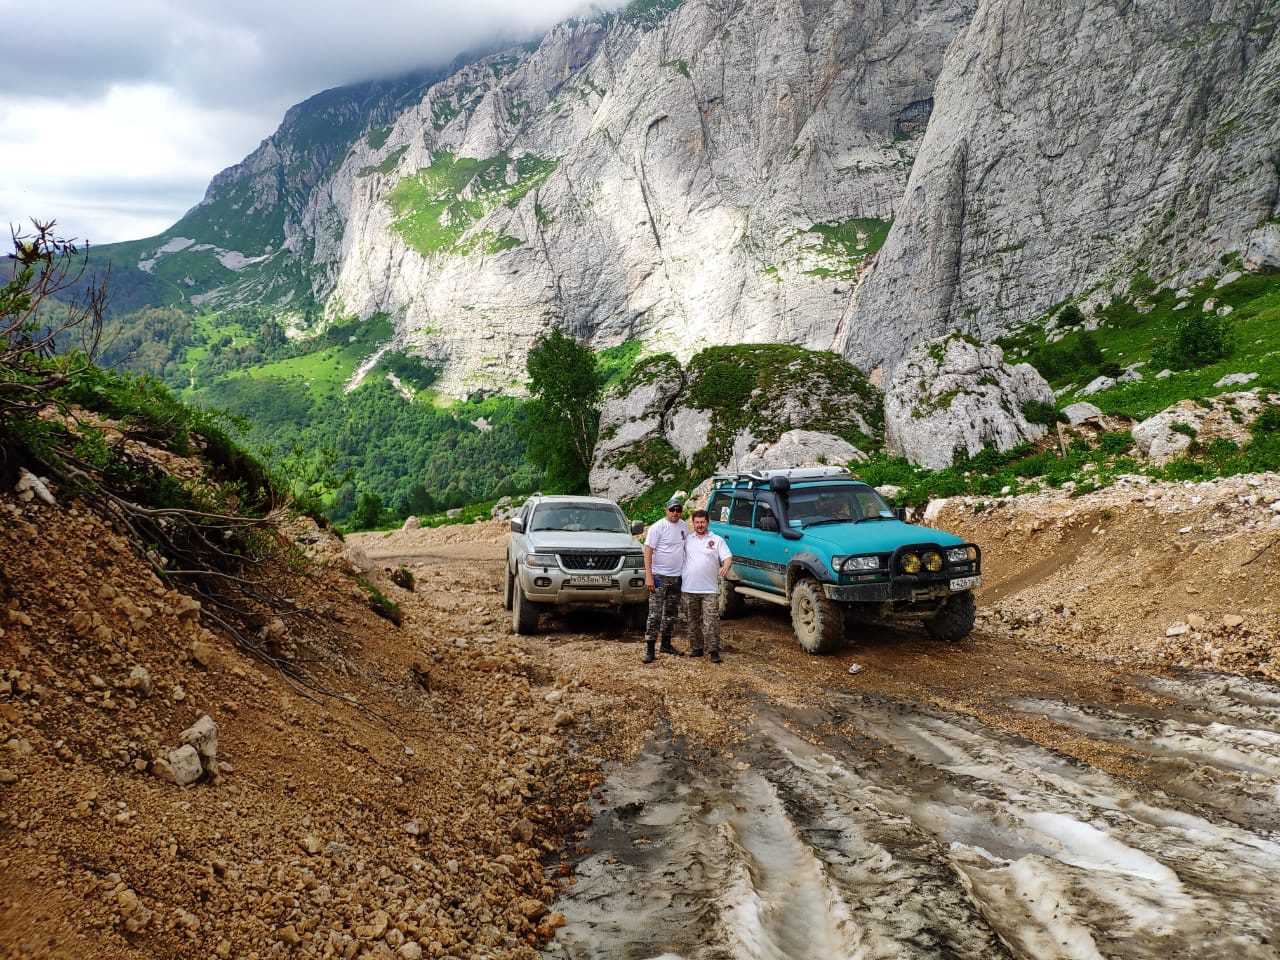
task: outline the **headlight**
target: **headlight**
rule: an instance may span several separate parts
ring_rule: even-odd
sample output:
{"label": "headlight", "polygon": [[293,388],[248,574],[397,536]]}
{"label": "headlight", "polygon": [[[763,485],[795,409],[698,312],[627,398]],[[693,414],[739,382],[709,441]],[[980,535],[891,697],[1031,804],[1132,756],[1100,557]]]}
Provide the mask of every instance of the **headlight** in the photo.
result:
{"label": "headlight", "polygon": [[923,560],[923,564],[926,570],[930,572],[937,572],[941,570],[943,565],[943,560],[941,554],[931,551],[924,555]]}
{"label": "headlight", "polygon": [[879,558],[875,556],[849,556],[836,556],[831,559],[831,567],[834,573],[847,572],[877,570],[880,566]]}
{"label": "headlight", "polygon": [[534,567],[548,567],[556,565],[556,559],[554,555],[527,554],[525,558],[525,564]]}
{"label": "headlight", "polygon": [[971,562],[974,558],[972,547],[954,547],[947,549],[946,554],[947,559],[950,563],[957,564]]}
{"label": "headlight", "polygon": [[624,568],[629,569],[644,569],[644,559],[643,554],[638,554],[634,555],[628,555],[624,557]]}
{"label": "headlight", "polygon": [[901,559],[902,570],[906,573],[911,574],[915,574],[919,572],[921,568],[921,560],[919,556],[915,554],[905,554]]}

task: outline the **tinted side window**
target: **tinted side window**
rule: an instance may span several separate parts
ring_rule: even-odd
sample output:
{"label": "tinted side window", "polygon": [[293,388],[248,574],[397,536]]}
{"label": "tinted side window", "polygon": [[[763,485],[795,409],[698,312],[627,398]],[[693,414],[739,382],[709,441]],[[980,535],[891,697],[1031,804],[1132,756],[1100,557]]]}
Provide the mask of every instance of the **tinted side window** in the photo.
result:
{"label": "tinted side window", "polygon": [[733,505],[730,514],[729,522],[734,525],[750,526],[752,517],[752,509],[754,505],[754,500],[750,498],[750,495],[738,494],[734,499]]}

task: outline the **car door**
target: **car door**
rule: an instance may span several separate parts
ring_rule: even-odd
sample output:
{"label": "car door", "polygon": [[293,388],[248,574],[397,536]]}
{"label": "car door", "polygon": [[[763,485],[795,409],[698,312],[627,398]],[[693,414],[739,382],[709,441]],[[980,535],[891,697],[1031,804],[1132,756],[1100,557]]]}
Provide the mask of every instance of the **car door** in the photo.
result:
{"label": "car door", "polygon": [[726,524],[718,529],[734,556],[734,573],[743,585],[757,587],[761,585],[762,578],[752,525],[755,502],[755,492],[746,490],[734,490],[728,512]]}
{"label": "car door", "polygon": [[778,515],[771,493],[758,495],[753,517],[752,527],[746,541],[757,563],[758,578],[757,583],[762,588],[781,595],[786,593],[786,561],[791,552],[790,545],[780,534]]}

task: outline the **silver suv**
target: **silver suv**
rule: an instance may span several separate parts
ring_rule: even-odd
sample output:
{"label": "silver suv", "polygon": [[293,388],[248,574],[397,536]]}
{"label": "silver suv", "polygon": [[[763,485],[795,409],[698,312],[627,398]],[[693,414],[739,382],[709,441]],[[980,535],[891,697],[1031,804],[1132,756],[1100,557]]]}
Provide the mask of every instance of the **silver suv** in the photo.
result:
{"label": "silver suv", "polygon": [[632,627],[641,622],[647,611],[643,549],[634,537],[644,531],[640,520],[628,522],[615,502],[607,499],[581,496],[534,496],[510,522],[511,534],[506,555],[505,607],[512,611],[513,630],[522,635],[536,632],[540,613],[580,607],[608,607],[623,613]]}

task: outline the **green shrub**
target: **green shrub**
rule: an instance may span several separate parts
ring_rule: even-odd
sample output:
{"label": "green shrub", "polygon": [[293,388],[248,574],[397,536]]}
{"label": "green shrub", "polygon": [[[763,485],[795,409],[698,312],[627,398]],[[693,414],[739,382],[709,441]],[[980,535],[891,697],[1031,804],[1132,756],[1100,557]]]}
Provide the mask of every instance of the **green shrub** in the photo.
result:
{"label": "green shrub", "polygon": [[1030,423],[1039,424],[1048,427],[1064,419],[1053,404],[1040,400],[1030,400],[1023,404],[1021,408],[1022,415]]}
{"label": "green shrub", "polygon": [[1233,343],[1231,323],[1227,317],[1220,317],[1212,311],[1198,311],[1191,309],[1175,320],[1172,331],[1168,339],[1153,351],[1153,359],[1156,364],[1179,370],[1201,367],[1228,357],[1232,353]]}
{"label": "green shrub", "polygon": [[744,406],[750,397],[756,379],[754,372],[741,364],[730,361],[717,361],[708,365],[703,371],[692,398],[695,405],[703,409],[734,409]]}
{"label": "green shrub", "polygon": [[357,578],[357,582],[366,592],[370,606],[374,613],[388,620],[398,627],[402,622],[402,613],[399,605],[389,599],[377,588],[364,578]]}

